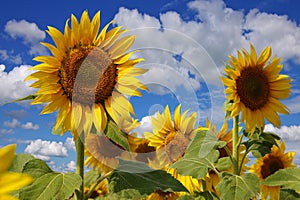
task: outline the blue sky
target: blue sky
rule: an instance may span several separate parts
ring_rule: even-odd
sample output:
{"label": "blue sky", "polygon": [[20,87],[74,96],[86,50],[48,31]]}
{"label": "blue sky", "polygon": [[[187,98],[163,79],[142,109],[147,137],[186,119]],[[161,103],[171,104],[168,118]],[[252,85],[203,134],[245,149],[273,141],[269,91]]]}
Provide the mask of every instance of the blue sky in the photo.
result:
{"label": "blue sky", "polygon": [[[92,17],[99,9],[101,13],[101,27],[113,19],[115,23],[129,29],[129,34],[134,34],[138,36],[132,48],[143,50],[137,55],[143,57],[147,60],[139,66],[149,68],[149,72],[140,78],[152,90],[143,93],[143,98],[131,97],[137,116],[144,125],[137,130],[141,132],[150,129],[149,117],[157,111],[161,111],[168,103],[172,111],[181,102],[183,109],[189,109],[198,113],[198,123],[203,125],[204,119],[208,117],[220,125],[223,119],[222,106],[224,99],[223,88],[219,80],[224,64],[228,59],[229,54],[235,54],[236,50],[242,47],[249,50],[249,42],[253,43],[259,53],[267,44],[272,47],[273,53],[281,57],[284,68],[283,72],[291,76],[293,80],[293,91],[291,97],[283,102],[290,108],[291,114],[287,116],[281,116],[282,122],[282,127],[278,129],[267,123],[266,129],[277,133],[285,139],[289,150],[296,151],[298,155],[294,161],[300,164],[300,150],[299,146],[300,138],[300,69],[300,16],[297,12],[300,6],[297,0],[248,0],[244,1],[234,0],[197,0],[193,1],[181,0],[167,1],[113,0],[108,2],[103,1],[38,1],[18,1],[14,0],[2,2],[0,24],[0,104],[35,92],[22,81],[29,73],[28,68],[36,64],[31,58],[49,52],[38,43],[42,41],[51,42],[50,38],[45,32],[48,26],[53,26],[62,31],[66,20],[72,13],[78,17],[87,9]],[[64,169],[70,170],[74,168],[75,153],[70,134],[66,132],[64,136],[51,135],[51,128],[55,121],[55,114],[39,116],[42,106],[31,106],[27,103],[0,105],[0,146],[12,143],[18,143],[17,153],[31,153],[47,162],[54,168],[60,170]]]}

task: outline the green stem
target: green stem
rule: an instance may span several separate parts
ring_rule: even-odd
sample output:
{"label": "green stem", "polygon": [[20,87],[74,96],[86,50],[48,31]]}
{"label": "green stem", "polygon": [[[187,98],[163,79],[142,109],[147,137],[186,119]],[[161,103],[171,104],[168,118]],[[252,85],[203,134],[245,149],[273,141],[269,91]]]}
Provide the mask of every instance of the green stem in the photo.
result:
{"label": "green stem", "polygon": [[243,157],[240,164],[239,170],[239,174],[240,174],[244,163],[244,161],[248,154],[251,150],[251,146],[245,153],[243,156]]}
{"label": "green stem", "polygon": [[233,172],[235,175],[239,175],[238,157],[239,140],[238,133],[238,127],[239,115],[238,115],[234,117],[233,122],[233,126],[232,143],[232,148],[233,148],[232,152],[233,168]]}
{"label": "green stem", "polygon": [[88,200],[89,198],[92,194],[99,183],[112,174],[112,170],[111,172],[109,172],[104,175],[100,176],[99,180],[98,178],[95,184],[93,184],[87,194],[85,195],[84,200]]}
{"label": "green stem", "polygon": [[82,179],[81,185],[79,190],[76,194],[78,200],[83,200],[84,194],[84,184],[83,186],[84,180],[84,144],[81,138],[79,136],[75,142],[76,150],[76,174],[78,174]]}

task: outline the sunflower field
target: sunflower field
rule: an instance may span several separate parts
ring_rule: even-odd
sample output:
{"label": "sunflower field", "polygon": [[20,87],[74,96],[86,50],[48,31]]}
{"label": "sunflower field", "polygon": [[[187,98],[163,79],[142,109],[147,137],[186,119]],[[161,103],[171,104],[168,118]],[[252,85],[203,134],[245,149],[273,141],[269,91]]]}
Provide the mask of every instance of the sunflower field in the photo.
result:
{"label": "sunflower field", "polygon": [[11,144],[0,149],[0,200],[62,200],[66,199],[86,200],[90,199],[101,200],[127,199],[142,200],[256,200],[300,199],[300,170],[293,162],[295,152],[286,152],[285,142],[278,135],[264,130],[266,120],[276,127],[281,127],[281,120],[278,114],[289,114],[289,109],[280,101],[290,96],[292,80],[289,76],[281,73],[283,66],[280,58],[273,54],[271,47],[267,46],[262,52],[257,53],[253,45],[249,43],[249,50],[243,49],[237,50],[237,55],[230,55],[225,65],[221,79],[226,97],[223,108],[224,120],[222,127],[218,129],[215,123],[207,118],[205,125],[197,124],[197,113],[183,110],[181,103],[172,111],[167,104],[162,112],[157,112],[151,119],[153,130],[139,135],[133,131],[140,125],[129,97],[136,96],[143,98],[141,91],[149,90],[146,84],[141,82],[137,77],[147,73],[147,69],[136,66],[140,63],[148,61],[135,55],[139,50],[129,51],[137,37],[125,34],[128,30],[120,26],[111,27],[113,20],[100,30],[100,11],[90,18],[88,11],[84,11],[79,19],[73,15],[66,21],[63,32],[49,25],[47,32],[54,43],[41,43],[50,51],[52,55],[40,55],[33,59],[39,63],[31,68],[32,72],[24,81],[33,81],[30,87],[37,88],[37,93],[16,101],[31,101],[31,104],[42,104],[43,108],[41,115],[56,112],[56,121],[52,130],[53,134],[62,135],[69,131],[72,135],[76,146],[76,172],[63,173],[54,171],[43,161],[28,154],[15,154],[16,144]]}

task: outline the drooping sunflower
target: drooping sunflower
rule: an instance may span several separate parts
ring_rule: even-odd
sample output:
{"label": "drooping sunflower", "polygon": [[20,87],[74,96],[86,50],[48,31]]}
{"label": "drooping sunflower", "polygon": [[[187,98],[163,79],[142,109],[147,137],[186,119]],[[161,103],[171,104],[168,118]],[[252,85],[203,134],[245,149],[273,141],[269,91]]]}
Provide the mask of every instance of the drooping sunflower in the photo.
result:
{"label": "drooping sunflower", "polygon": [[129,59],[134,51],[126,53],[135,40],[135,36],[130,36],[120,37],[125,31],[120,25],[107,31],[113,21],[109,22],[99,33],[100,23],[100,12],[96,13],[91,21],[88,15],[88,11],[84,11],[79,22],[73,14],[71,17],[71,25],[69,28],[69,19],[66,22],[63,34],[58,29],[49,26],[47,32],[51,37],[56,45],[41,43],[49,49],[52,54],[51,56],[38,56],[33,59],[41,63],[32,67],[36,72],[28,76],[25,80],[37,80],[30,87],[39,88],[36,94],[38,95],[32,102],[32,104],[41,104],[48,103],[41,112],[41,114],[51,113],[59,110],[53,132],[61,134],[69,130],[74,134],[81,134],[82,131],[89,133],[93,125],[98,132],[103,132],[110,118],[117,122],[119,116],[128,116],[134,113],[132,105],[124,95],[131,96],[142,96],[138,89],[147,90],[146,86],[134,77],[143,74],[146,70],[133,66],[144,60],[141,58]]}
{"label": "drooping sunflower", "polygon": [[287,107],[278,100],[284,99],[289,97],[291,90],[290,82],[292,81],[288,76],[279,74],[283,67],[280,63],[280,59],[275,56],[273,58],[269,63],[271,56],[271,49],[269,46],[264,49],[258,58],[255,50],[252,44],[250,44],[250,54],[245,50],[238,51],[238,57],[230,56],[229,62],[230,66],[225,67],[226,77],[222,77],[223,84],[227,87],[225,91],[228,101],[232,101],[232,105],[229,109],[231,112],[231,117],[236,117],[241,111],[242,113],[241,121],[244,121],[247,131],[253,130],[256,126],[260,128],[264,127],[264,120],[265,118],[277,127],[281,125],[280,119],[277,113],[288,114],[289,112]]}
{"label": "drooping sunflower", "polygon": [[0,169],[0,199],[11,200],[15,200],[19,199],[15,197],[10,194],[10,193],[26,186],[33,182],[33,178],[29,175],[18,173],[13,172],[9,172],[7,171],[12,163],[13,159],[15,155],[16,146],[17,145],[13,144],[4,147],[0,149],[0,164],[1,162]]}
{"label": "drooping sunflower", "polygon": [[[226,146],[227,150],[223,147],[218,149],[219,153],[219,158],[222,158],[229,157],[228,153],[232,154],[233,147],[232,146],[232,129],[228,130],[228,124],[227,120],[225,121],[224,122],[220,130],[217,131],[216,124],[210,122],[207,118],[206,122],[206,126],[204,127],[199,126],[199,130],[209,130],[216,134],[217,137],[219,141],[223,141],[226,142]],[[221,180],[218,174],[217,174],[212,170],[210,170],[206,177],[203,179],[207,182],[206,183],[207,190],[211,191],[217,194],[217,195],[221,195],[220,194],[216,187],[217,185]],[[243,161],[243,164],[241,170],[241,174],[242,174],[247,170],[247,166],[245,165],[250,161],[247,157],[243,160],[243,157],[245,153],[245,149],[244,146],[240,146],[238,151],[239,153],[238,160],[239,158],[239,165]],[[225,171],[232,172],[232,167],[230,167]]]}
{"label": "drooping sunflower", "polygon": [[200,191],[201,187],[199,181],[195,179],[190,176],[185,176],[181,175],[174,169],[168,167],[173,163],[182,158],[188,145],[195,130],[196,115],[195,111],[188,116],[186,116],[188,111],[184,111],[182,115],[180,113],[181,105],[178,105],[175,110],[174,115],[174,119],[173,121],[171,115],[168,105],[162,114],[157,113],[156,118],[152,116],[153,133],[146,132],[145,136],[150,142],[148,144],[156,149],[156,156],[154,160],[150,162],[150,165],[155,168],[160,168],[165,170],[182,183],[189,191],[192,195],[196,191]]}
{"label": "drooping sunflower", "polygon": [[[279,149],[275,144],[272,148],[270,153],[256,160],[255,163],[250,166],[249,172],[251,172],[257,175],[261,181],[262,181],[279,170],[291,167],[296,167],[296,166],[293,162],[293,157],[294,159],[295,152],[290,152],[284,153],[285,151],[286,146],[284,141],[282,141],[279,147]],[[268,199],[269,195],[271,200],[279,200],[280,198],[280,187],[278,186],[271,186],[261,185],[261,191],[262,199],[264,200]]]}

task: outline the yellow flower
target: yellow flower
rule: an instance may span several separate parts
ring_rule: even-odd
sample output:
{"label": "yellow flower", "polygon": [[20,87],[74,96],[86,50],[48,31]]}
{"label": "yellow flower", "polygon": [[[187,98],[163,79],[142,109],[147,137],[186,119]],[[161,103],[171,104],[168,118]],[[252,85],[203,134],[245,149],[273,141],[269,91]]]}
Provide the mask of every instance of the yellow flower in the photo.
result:
{"label": "yellow flower", "polygon": [[[232,149],[233,151],[232,144],[232,130],[231,128],[228,132],[228,124],[225,120],[220,130],[217,132],[216,126],[213,122],[212,124],[207,118],[206,123],[206,127],[199,127],[199,130],[209,130],[216,134],[217,137],[219,141],[223,141],[226,142],[226,146],[229,152],[232,154]],[[220,177],[215,172],[211,170],[204,179],[206,182],[206,186],[208,190],[213,192],[217,194],[217,195],[221,194],[217,190],[216,188],[217,184],[221,181]],[[219,153],[219,158],[229,157],[228,153],[224,147],[218,149]],[[241,164],[243,157],[245,153],[245,149],[244,146],[240,146],[239,151],[238,150],[239,154],[238,160],[239,158],[239,164]],[[245,157],[242,168],[241,169],[241,174],[242,174],[247,170],[247,166],[246,165],[249,161],[250,160],[246,157]],[[232,166],[225,171],[232,172]]]}
{"label": "yellow flower", "polygon": [[235,117],[242,111],[242,116],[241,121],[245,121],[246,131],[253,130],[257,125],[259,128],[264,127],[264,117],[278,128],[282,124],[277,113],[288,114],[289,112],[286,106],[281,103],[278,99],[284,99],[289,97],[291,91],[290,86],[291,79],[286,75],[280,75],[279,73],[283,67],[280,63],[280,58],[275,57],[268,63],[271,56],[271,48],[269,47],[265,48],[258,58],[254,47],[250,44],[250,54],[245,50],[238,51],[238,57],[229,56],[231,60],[229,62],[231,66],[225,67],[226,77],[222,77],[222,81],[226,87],[225,93],[228,94],[227,99],[234,102],[229,109],[231,112],[231,117]]}
{"label": "yellow flower", "polygon": [[19,189],[29,184],[34,180],[31,176],[25,174],[10,172],[7,171],[11,164],[15,155],[16,146],[17,145],[13,144],[4,147],[0,149],[0,164],[1,162],[0,169],[0,199],[3,200],[17,200],[17,198],[9,194],[10,193]]}
{"label": "yellow flower", "polygon": [[158,190],[148,196],[147,199],[148,200],[175,200],[179,198],[181,196],[180,193],[176,192],[164,192],[160,190]]}
{"label": "yellow flower", "polygon": [[[285,144],[283,140],[282,142],[279,149],[275,144],[272,148],[270,153],[265,155],[265,156],[256,160],[254,164],[250,166],[249,172],[251,172],[257,175],[261,181],[262,181],[279,170],[291,167],[296,167],[296,165],[292,163],[294,158],[295,152],[292,152],[284,153],[285,149]],[[262,200],[266,200],[269,195],[271,200],[279,200],[280,196],[280,187],[278,186],[271,186],[261,185],[261,190]]]}
{"label": "yellow flower", "polygon": [[73,134],[89,133],[93,126],[100,134],[105,128],[110,117],[117,123],[120,116],[129,116],[134,113],[132,105],[124,95],[131,96],[142,96],[138,89],[147,90],[146,86],[134,77],[143,74],[147,70],[133,67],[144,59],[141,58],[129,59],[134,52],[125,53],[135,41],[135,36],[126,36],[120,39],[119,38],[126,30],[121,29],[120,25],[107,31],[109,26],[113,21],[107,24],[99,34],[100,22],[100,12],[96,13],[92,20],[89,19],[88,12],[84,11],[79,22],[73,14],[71,17],[71,27],[69,27],[69,19],[66,22],[63,34],[54,27],[49,26],[47,32],[53,39],[55,46],[48,43],[41,43],[51,51],[52,56],[39,56],[33,59],[41,63],[34,66],[30,69],[37,71],[28,76],[25,80],[38,80],[30,86],[39,89],[37,92],[38,97],[33,100],[31,104],[41,104],[48,103],[41,112],[41,114],[51,113],[59,110],[55,126],[52,132],[62,134],[70,129]]}
{"label": "yellow flower", "polygon": [[[90,197],[91,198],[95,198],[101,196],[103,196],[109,193],[108,181],[109,180],[105,179],[103,180],[95,187],[94,191]],[[87,187],[84,187],[84,193],[87,194],[91,188]]]}
{"label": "yellow flower", "polygon": [[190,176],[183,176],[177,173],[173,168],[169,168],[169,165],[175,162],[183,156],[192,136],[195,129],[196,115],[195,111],[186,117],[188,111],[185,111],[181,116],[180,112],[181,104],[175,109],[174,116],[174,121],[172,120],[170,111],[168,105],[162,114],[157,113],[156,118],[152,117],[153,133],[145,133],[146,138],[150,141],[148,144],[156,149],[156,156],[154,160],[150,162],[150,166],[157,168],[162,168],[165,170],[178,180],[188,189],[191,194],[195,191],[200,191],[200,185],[197,179],[195,179]]}

